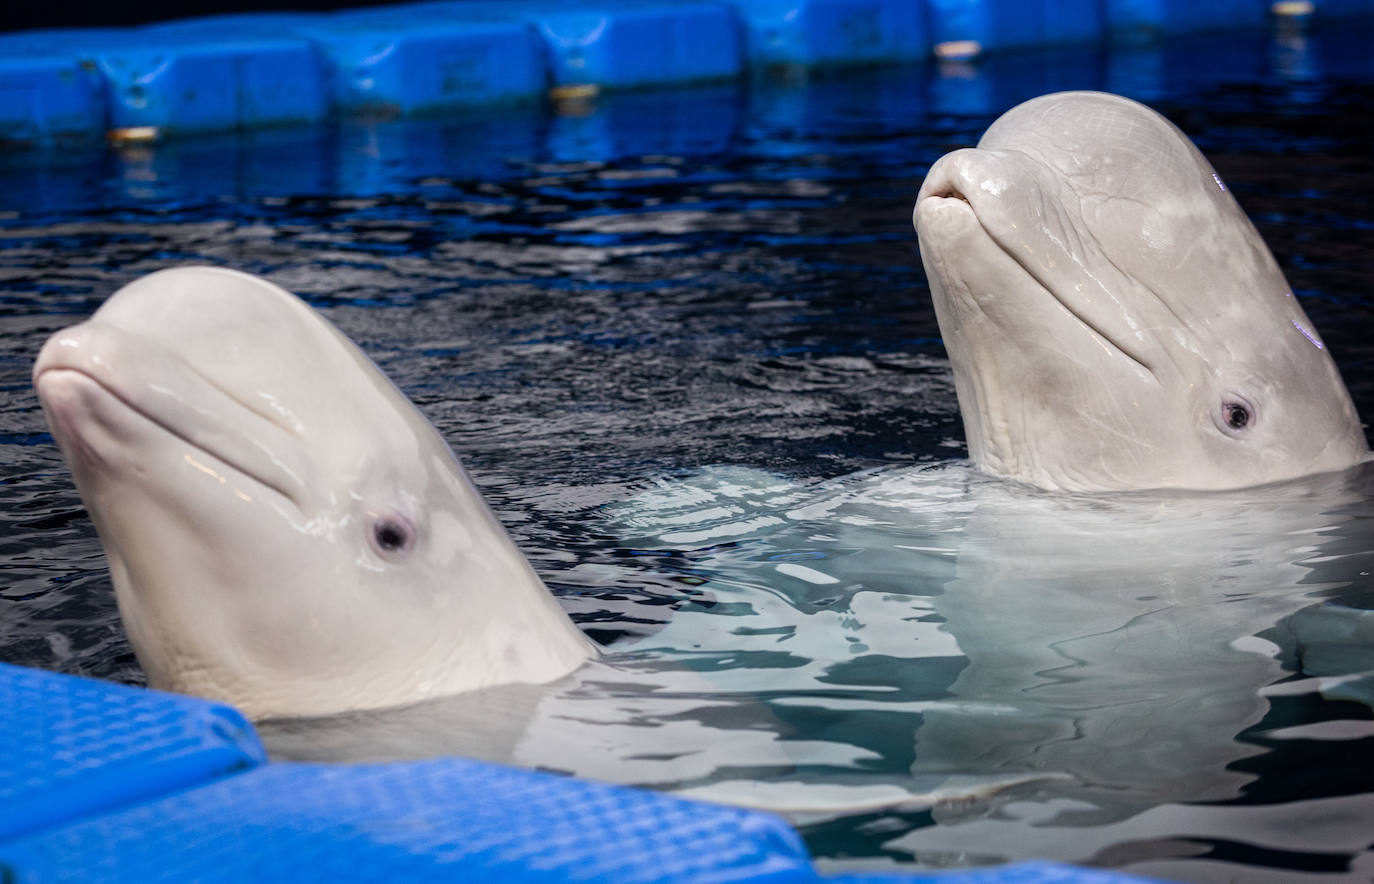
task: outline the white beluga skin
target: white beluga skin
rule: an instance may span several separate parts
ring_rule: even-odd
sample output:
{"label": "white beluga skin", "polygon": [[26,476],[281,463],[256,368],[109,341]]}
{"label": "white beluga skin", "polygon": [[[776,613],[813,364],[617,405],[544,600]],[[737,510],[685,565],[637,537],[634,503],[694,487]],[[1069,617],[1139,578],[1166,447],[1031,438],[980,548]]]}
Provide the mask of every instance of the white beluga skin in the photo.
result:
{"label": "white beluga skin", "polygon": [[509,683],[540,683],[558,679],[596,654],[533,572],[436,431],[358,348],[302,301],[264,280],[225,269],[189,267],[156,272],[117,291],[89,320],[53,335],[38,357],[33,377],[45,414],[96,526],[107,555],[122,620],[151,686],[233,703],[251,717],[318,715],[401,704]]}
{"label": "white beluga skin", "polygon": [[1014,108],[995,121],[974,149],[957,150],[934,163],[918,195],[913,217],[938,319],[950,357],[972,462],[986,472],[1054,490],[1093,491],[1164,488],[1204,490],[1246,487],[1350,467],[1368,457],[1361,425],[1334,362],[1252,224],[1197,148],[1161,114],[1128,99],[1103,93],[1073,92],[1040,96]]}

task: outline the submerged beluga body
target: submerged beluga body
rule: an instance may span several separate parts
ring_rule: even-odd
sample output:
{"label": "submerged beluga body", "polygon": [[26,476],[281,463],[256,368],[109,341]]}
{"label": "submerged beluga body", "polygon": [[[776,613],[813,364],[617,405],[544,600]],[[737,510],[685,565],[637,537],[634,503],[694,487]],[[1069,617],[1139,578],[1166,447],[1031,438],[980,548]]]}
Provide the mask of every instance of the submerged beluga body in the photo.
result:
{"label": "submerged beluga body", "polygon": [[1252,224],[1198,149],[1161,114],[1128,99],[1103,93],[1071,92],[1037,97],[1007,112],[988,129],[976,147],[947,154],[932,166],[918,195],[913,218],[940,325],[952,364],[972,462],[989,473],[1050,489],[1084,491],[1172,488],[1199,490],[1246,487],[1350,467],[1368,456],[1361,425],[1335,364]]}

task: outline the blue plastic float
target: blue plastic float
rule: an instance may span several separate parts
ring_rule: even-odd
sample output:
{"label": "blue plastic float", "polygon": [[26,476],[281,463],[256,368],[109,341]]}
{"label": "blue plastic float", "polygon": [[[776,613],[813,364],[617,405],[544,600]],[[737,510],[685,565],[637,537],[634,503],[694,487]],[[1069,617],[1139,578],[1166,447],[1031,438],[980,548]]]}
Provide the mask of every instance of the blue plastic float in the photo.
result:
{"label": "blue plastic float", "polygon": [[[1176,32],[1221,28],[1258,27],[1265,23],[1276,4],[1249,0],[1208,0],[1204,3],[1193,0],[1107,0],[1104,4],[1105,26],[1114,31]],[[1312,11],[1303,14],[1316,14],[1319,6],[1322,14],[1347,14],[1374,9],[1362,0],[1324,0],[1313,4]]]}
{"label": "blue plastic float", "polygon": [[[952,48],[951,54],[964,55],[1024,46],[1081,42],[1100,38],[1105,31],[1101,4],[1095,0],[1066,0],[1056,3],[1019,3],[1014,0],[927,0],[933,27],[937,54],[943,48]],[[1187,29],[1186,18],[1180,18],[1179,29]]]}
{"label": "blue plastic float", "polygon": [[1182,33],[1212,28],[1261,26],[1279,10],[1306,18],[1374,12],[1374,0],[1318,0],[1275,4],[1264,0],[1060,0],[1052,3],[1011,0],[450,0],[325,13],[241,14],[131,28],[32,31],[0,35],[0,144],[51,145],[113,133],[132,138],[315,122],[333,115],[407,116],[476,105],[584,94],[595,91],[729,78],[781,66],[808,68],[920,60],[933,54],[965,56],[1050,43],[1080,43],[1118,34]]}
{"label": "blue plastic float", "polygon": [[[768,814],[686,800],[673,796],[456,758],[410,763],[344,766],[268,763],[252,727],[233,709],[206,701],[0,664],[0,708],[6,709],[0,753],[0,881],[20,882],[357,880],[549,882],[755,882],[769,884],[820,882],[800,838],[784,821]],[[849,884],[929,881],[1106,884],[1140,879],[1047,863],[1035,863],[949,876],[853,876],[831,879]]]}

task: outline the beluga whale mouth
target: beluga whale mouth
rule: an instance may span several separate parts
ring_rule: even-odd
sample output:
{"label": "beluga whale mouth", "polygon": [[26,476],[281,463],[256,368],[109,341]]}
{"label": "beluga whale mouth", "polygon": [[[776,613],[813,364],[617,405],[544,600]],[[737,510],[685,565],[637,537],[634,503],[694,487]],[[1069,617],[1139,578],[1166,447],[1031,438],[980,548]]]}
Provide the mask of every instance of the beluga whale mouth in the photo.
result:
{"label": "beluga whale mouth", "polygon": [[[308,466],[289,429],[249,404],[236,399],[171,353],[159,353],[143,336],[94,320],[59,333],[45,348],[34,372],[34,383],[58,438],[64,440],[70,460],[84,471],[113,468],[121,455],[140,460],[144,449],[178,441],[184,445],[183,461],[226,483],[233,477],[239,496],[267,491],[278,504],[300,513]],[[127,444],[110,444],[120,438]]]}
{"label": "beluga whale mouth", "polygon": [[1121,279],[1069,278],[1076,263],[1065,242],[1072,238],[1072,229],[1066,218],[1049,216],[1043,243],[1029,240],[1022,221],[1009,216],[1003,197],[1013,177],[1031,189],[1036,199],[1043,203],[1054,184],[1052,177],[1026,157],[988,151],[959,151],[944,158],[933,167],[918,197],[917,224],[922,213],[969,216],[956,219],[945,218],[946,229],[953,224],[977,225],[969,228],[969,236],[986,238],[983,249],[997,248],[1017,267],[1025,278],[1019,281],[1022,288],[1043,290],[1044,296],[1055,301],[1089,333],[1136,364],[1144,372],[1153,375],[1144,347],[1132,345],[1129,334],[1112,327],[1111,317],[1093,303],[1094,295],[1114,301],[1110,294],[1112,284],[1124,289]]}
{"label": "beluga whale mouth", "polygon": [[1368,457],[1362,427],[1334,363],[1255,229],[1204,157],[1178,129],[1154,111],[1128,99],[1102,93],[1072,92],[1041,96],[1012,109],[992,124],[975,148],[954,151],[933,164],[918,194],[913,217],[941,331],[950,356],[972,461],[985,471],[1049,489],[1095,491],[1171,488],[1203,490],[1245,487],[1347,468]]}
{"label": "beluga whale mouth", "polygon": [[153,273],[116,292],[88,321],[52,335],[35,362],[34,382],[51,429],[68,462],[106,550],[122,619],[150,685],[233,703],[252,717],[323,715],[404,704],[510,683],[540,683],[560,678],[596,653],[555,602],[483,501],[439,434],[357,347],[302,301],[260,278],[217,268],[187,267]]}

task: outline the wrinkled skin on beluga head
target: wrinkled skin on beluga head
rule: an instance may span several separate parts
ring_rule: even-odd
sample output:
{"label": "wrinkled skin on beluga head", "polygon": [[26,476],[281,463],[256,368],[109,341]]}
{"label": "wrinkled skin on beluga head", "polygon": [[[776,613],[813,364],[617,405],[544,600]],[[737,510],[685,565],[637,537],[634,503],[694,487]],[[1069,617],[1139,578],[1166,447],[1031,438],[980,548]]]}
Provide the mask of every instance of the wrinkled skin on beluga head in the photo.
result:
{"label": "wrinkled skin on beluga head", "polygon": [[1015,107],[992,124],[975,148],[954,151],[933,164],[919,193],[913,216],[941,330],[951,359],[972,462],[987,472],[1049,489],[1088,491],[1239,488],[1347,468],[1368,457],[1361,424],[1333,361],[1255,228],[1198,149],[1163,116],[1131,100],[1103,93],[1073,92],[1042,96]]}

